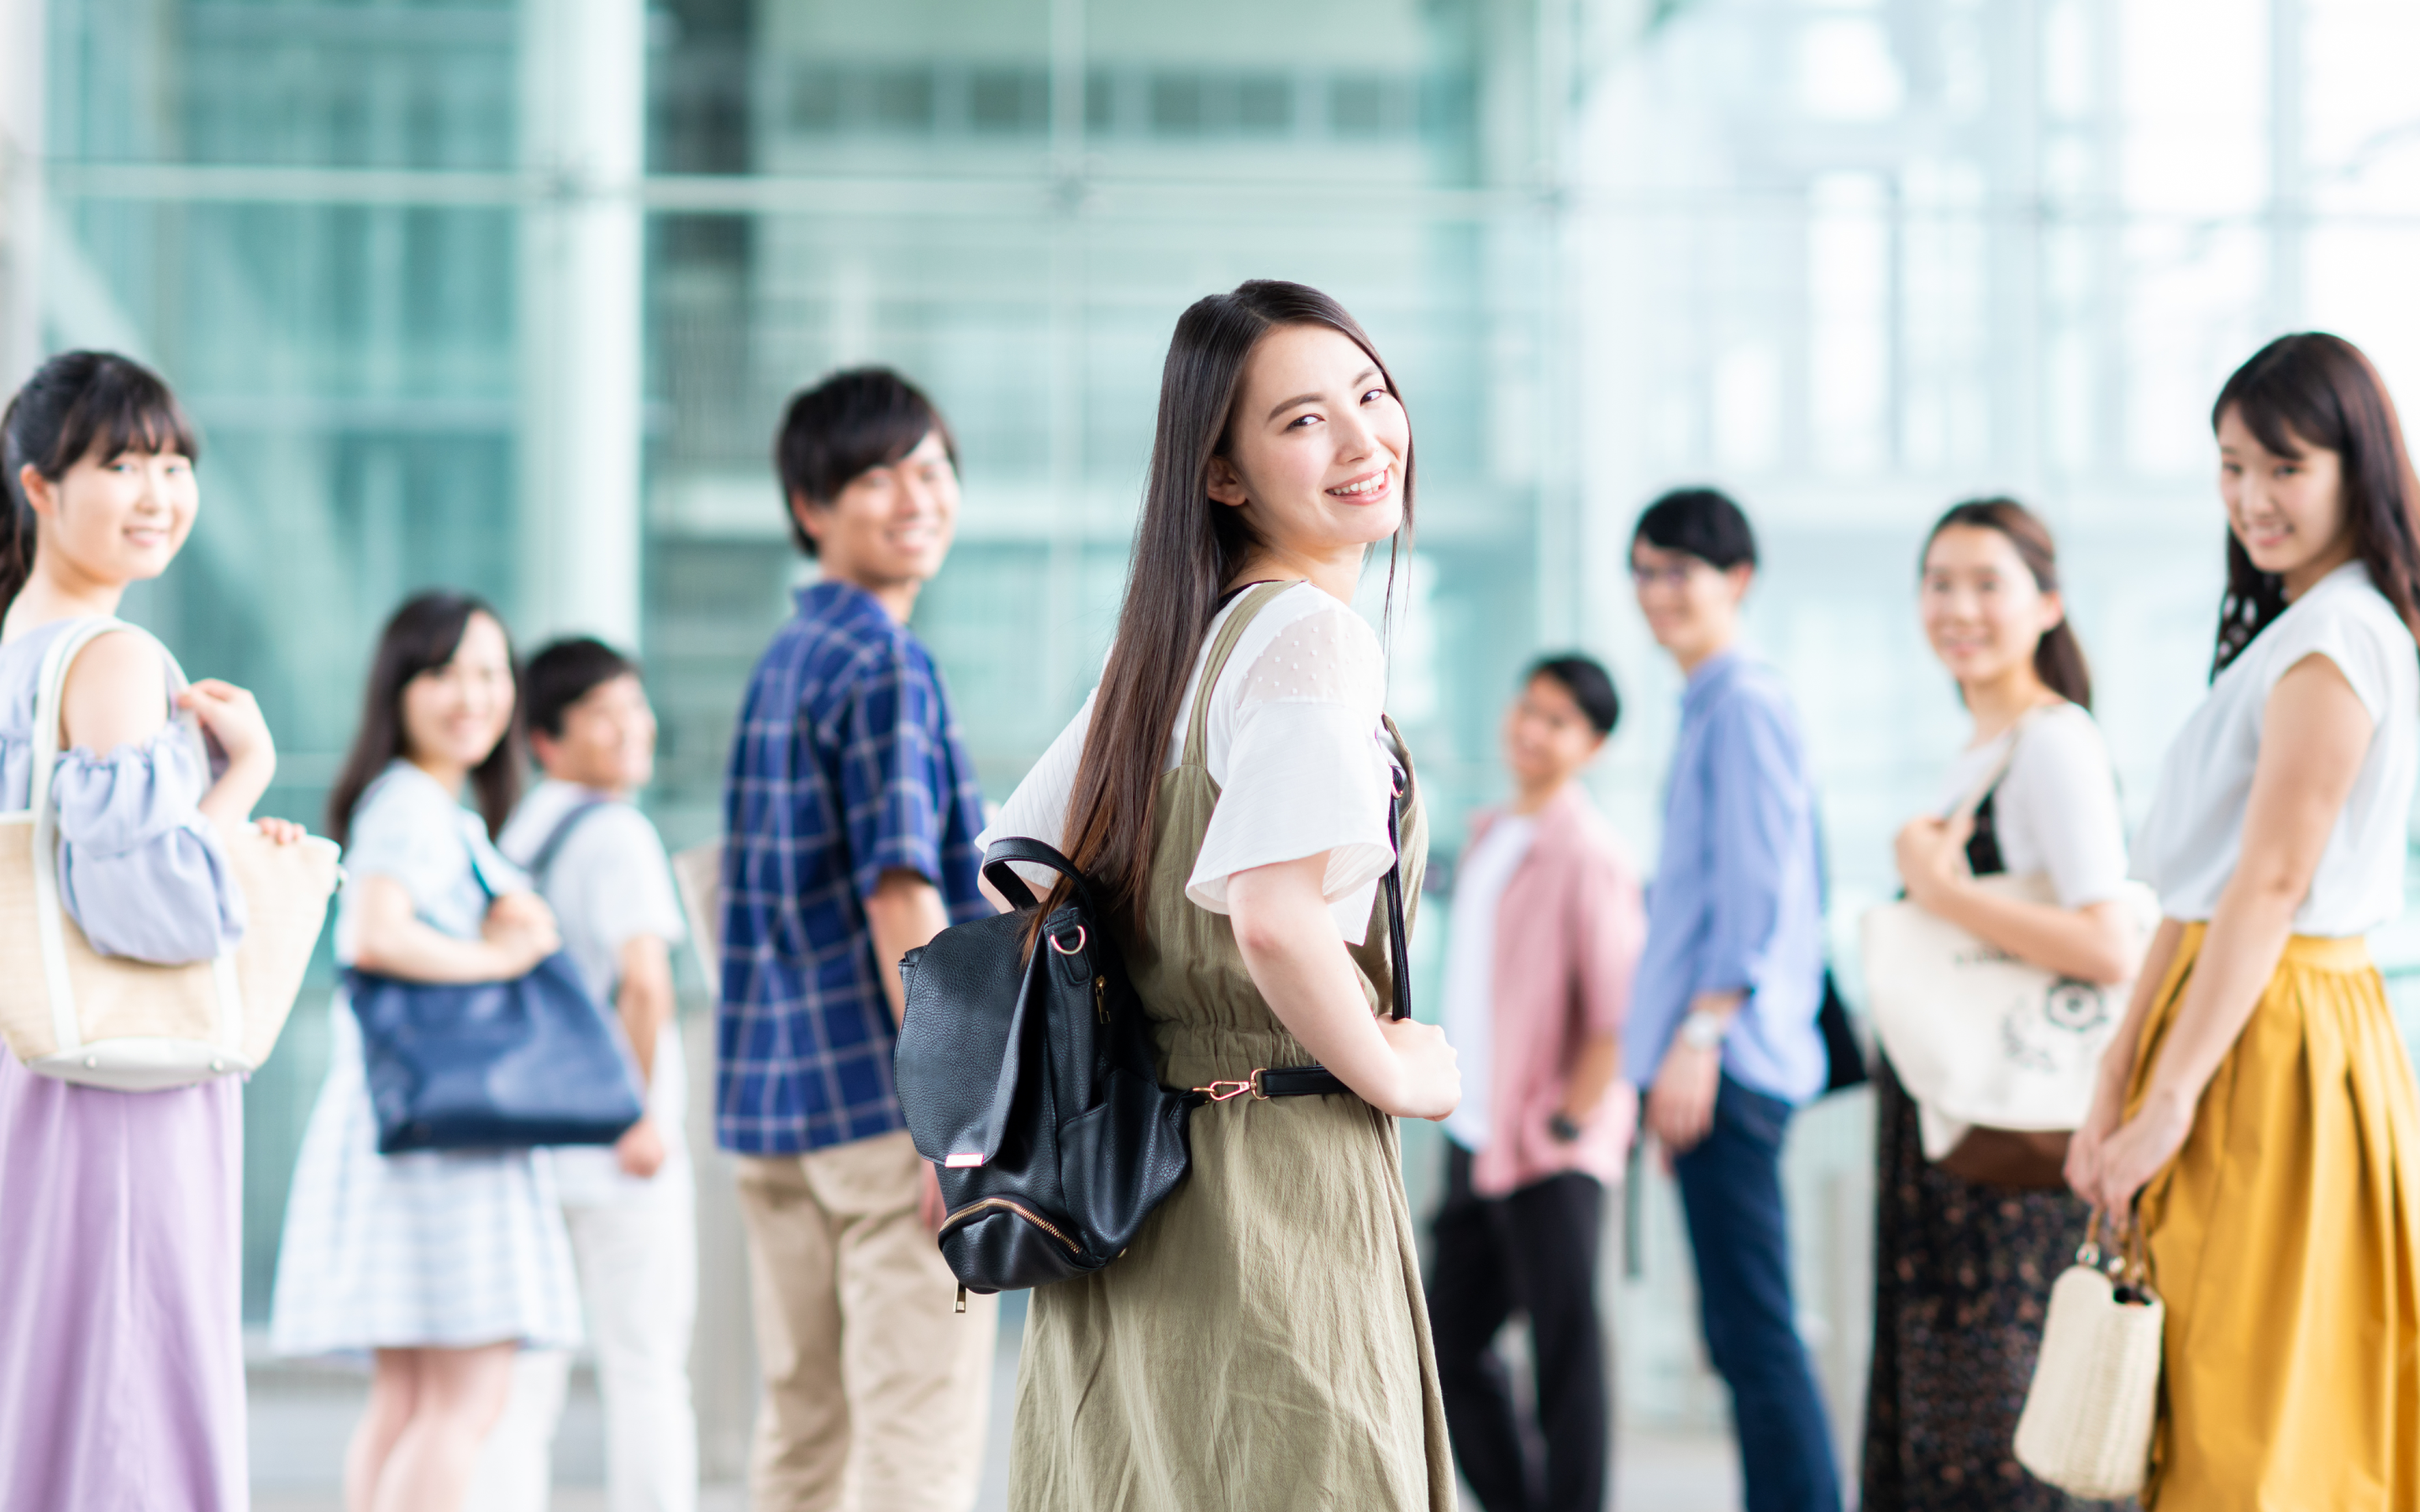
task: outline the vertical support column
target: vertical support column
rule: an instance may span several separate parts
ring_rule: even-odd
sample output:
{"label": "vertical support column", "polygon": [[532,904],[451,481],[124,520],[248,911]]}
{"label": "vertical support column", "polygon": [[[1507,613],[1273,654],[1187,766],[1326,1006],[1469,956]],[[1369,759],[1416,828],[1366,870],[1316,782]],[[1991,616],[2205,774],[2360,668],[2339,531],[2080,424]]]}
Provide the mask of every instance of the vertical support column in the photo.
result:
{"label": "vertical support column", "polygon": [[1990,13],[1992,116],[1987,223],[1992,233],[1987,257],[1992,361],[1993,463],[2017,488],[2034,489],[2042,472],[2042,369],[2041,316],[2042,208],[2040,193],[2042,16],[2038,0],[2013,0]]}
{"label": "vertical support column", "polygon": [[39,252],[42,241],[40,218],[46,206],[41,178],[44,153],[46,97],[46,0],[0,0],[0,396],[13,392],[38,363],[41,355]]}
{"label": "vertical support column", "polygon": [[2270,131],[2269,279],[2266,337],[2296,329],[2303,323],[2306,216],[2304,129],[2304,0],[2270,0]]}
{"label": "vertical support column", "polygon": [[642,215],[637,194],[644,167],[645,17],[644,0],[521,0],[520,151],[521,167],[538,193],[520,213],[518,291],[520,415],[519,467],[523,575],[519,629],[527,640],[577,629],[634,649],[641,618]]}
{"label": "vertical support column", "polygon": [[1082,557],[1089,520],[1083,454],[1084,378],[1089,250],[1083,215],[1089,178],[1086,145],[1087,16],[1085,0],[1051,0],[1048,16],[1049,169],[1053,184],[1048,238],[1047,376],[1047,462],[1050,497],[1042,655],[1047,679],[1044,694],[1054,722],[1073,712],[1082,696],[1088,668],[1078,648]]}

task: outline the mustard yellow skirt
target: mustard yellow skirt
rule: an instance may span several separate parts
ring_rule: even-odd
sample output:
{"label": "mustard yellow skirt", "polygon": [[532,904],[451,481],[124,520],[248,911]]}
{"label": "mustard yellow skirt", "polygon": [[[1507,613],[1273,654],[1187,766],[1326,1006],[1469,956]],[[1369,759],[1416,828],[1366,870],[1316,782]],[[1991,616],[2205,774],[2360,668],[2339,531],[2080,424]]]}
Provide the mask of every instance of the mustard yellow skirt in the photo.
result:
{"label": "mustard yellow skirt", "polygon": [[[2169,1512],[2357,1512],[2420,1507],[2420,1097],[2380,977],[2362,940],[2293,936],[2250,1020],[2211,1082],[2180,1155],[2146,1187],[2140,1205],[2154,1285],[2167,1305],[2162,1414],[2145,1504]],[[2142,1034],[2129,1096],[2131,1114],[2174,1021],[2206,931],[2190,925]]]}

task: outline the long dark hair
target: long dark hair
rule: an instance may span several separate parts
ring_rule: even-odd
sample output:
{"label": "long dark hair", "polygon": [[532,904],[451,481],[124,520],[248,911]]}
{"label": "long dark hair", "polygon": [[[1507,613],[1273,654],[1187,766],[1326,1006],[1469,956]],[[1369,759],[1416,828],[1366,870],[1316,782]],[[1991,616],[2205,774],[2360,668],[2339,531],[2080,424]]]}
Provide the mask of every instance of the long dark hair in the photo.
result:
{"label": "long dark hair", "polygon": [[[2420,491],[2393,402],[2381,376],[2363,352],[2344,338],[2321,332],[2283,335],[2257,352],[2227,379],[2211,410],[2213,431],[2232,408],[2266,449],[2278,456],[2300,457],[2312,446],[2334,452],[2341,458],[2341,502],[2351,526],[2356,556],[2416,639],[2420,634]],[[2222,607],[2211,671],[2213,679],[2287,607],[2282,579],[2258,570],[2231,530],[2227,539],[2227,584]]]}
{"label": "long dark hair", "polygon": [[[464,594],[435,590],[411,597],[386,623],[375,655],[357,733],[328,800],[327,833],[341,845],[349,843],[350,818],[365,792],[393,760],[408,754],[402,705],[407,686],[421,674],[451,662],[474,614],[487,616],[504,629],[503,618],[484,601]],[[471,782],[491,838],[500,833],[520,795],[524,763],[523,741],[517,715],[489,754],[471,773]],[[517,702],[520,669],[515,668]]]}
{"label": "long dark hair", "polygon": [[0,420],[0,612],[11,604],[29,578],[37,545],[37,518],[18,475],[26,465],[55,485],[77,461],[97,454],[105,458],[130,452],[179,455],[198,464],[199,447],[195,432],[167,384],[147,367],[115,353],[77,350],[56,354],[42,364],[11,399]]}
{"label": "long dark hair", "polygon": [[[1277,328],[1316,325],[1338,331],[1366,352],[1391,393],[1401,394],[1368,334],[1336,301],[1318,290],[1289,282],[1255,280],[1196,302],[1180,316],[1165,361],[1154,445],[1113,649],[1099,687],[1068,808],[1067,851],[1098,890],[1108,914],[1139,932],[1151,866],[1157,790],[1184,694],[1224,588],[1258,544],[1243,511],[1213,502],[1206,490],[1209,464],[1231,445],[1231,415],[1249,357],[1262,339]],[[1408,443],[1404,459],[1402,520],[1389,553],[1404,549],[1413,523],[1414,468]]]}
{"label": "long dark hair", "polygon": [[[2055,546],[2048,527],[2036,514],[2012,498],[1992,497],[1954,504],[1935,522],[1919,555],[1919,573],[1925,557],[1941,533],[1953,527],[1995,531],[2010,543],[2041,594],[2060,592]],[[2088,661],[2070,621],[2063,615],[2060,622],[2040,634],[2032,661],[2039,679],[2053,691],[2088,711],[2093,701]]]}

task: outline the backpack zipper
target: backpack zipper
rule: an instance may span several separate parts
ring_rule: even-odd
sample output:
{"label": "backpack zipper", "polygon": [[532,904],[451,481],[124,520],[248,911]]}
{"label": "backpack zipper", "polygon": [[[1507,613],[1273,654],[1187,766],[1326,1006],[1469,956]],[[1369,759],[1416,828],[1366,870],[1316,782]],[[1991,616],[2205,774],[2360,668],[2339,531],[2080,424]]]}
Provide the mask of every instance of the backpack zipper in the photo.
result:
{"label": "backpack zipper", "polygon": [[1073,1253],[1081,1254],[1080,1247],[1069,1239],[1062,1230],[1019,1203],[1005,1197],[993,1196],[981,1199],[956,1211],[946,1217],[941,1228],[945,1231],[983,1210],[994,1209],[1014,1213],[1038,1227]]}

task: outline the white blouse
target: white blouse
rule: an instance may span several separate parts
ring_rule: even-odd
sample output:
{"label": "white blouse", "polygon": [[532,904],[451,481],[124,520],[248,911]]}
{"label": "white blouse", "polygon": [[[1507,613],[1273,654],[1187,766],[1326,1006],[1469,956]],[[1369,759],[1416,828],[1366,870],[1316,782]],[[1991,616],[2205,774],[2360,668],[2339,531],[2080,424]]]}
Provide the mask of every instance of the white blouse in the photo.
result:
{"label": "white blouse", "polygon": [[2011,875],[2047,874],[2061,908],[2078,908],[2117,898],[2126,881],[2128,857],[2113,767],[2097,723],[2082,706],[2064,702],[2044,708],[1992,740],[1962,752],[1947,774],[1941,808],[1946,811],[1966,799],[2005,755],[2009,764],[1993,795],[1993,833],[2005,872]]}
{"label": "white blouse", "polygon": [[2240,862],[2242,828],[2269,694],[2285,672],[2313,655],[2329,657],[2351,687],[2375,723],[2369,748],[2293,923],[2297,933],[2338,937],[2363,934],[2400,916],[2415,775],[2420,775],[2420,647],[2357,561],[2330,573],[2264,628],[2217,678],[2167,752],[2155,802],[2135,841],[2133,874],[2156,887],[2165,915],[2185,921],[2207,921]]}
{"label": "white blouse", "polygon": [[[1380,723],[1385,685],[1384,654],[1373,630],[1348,607],[1305,581],[1278,594],[1246,628],[1209,699],[1205,762],[1220,794],[1186,889],[1188,899],[1213,913],[1228,913],[1228,879],[1236,872],[1327,852],[1324,894],[1342,939],[1364,943],[1380,880],[1395,860],[1386,826],[1392,775]],[[1064,848],[1067,810],[1094,705],[1092,696],[1019,784],[977,842],[984,849],[1002,836],[1035,838]],[[1220,628],[1242,601],[1241,594],[1212,621],[1170,740],[1166,766],[1178,765],[1201,676]],[[1052,880],[1047,870],[1019,863],[1018,871],[1038,886]]]}

